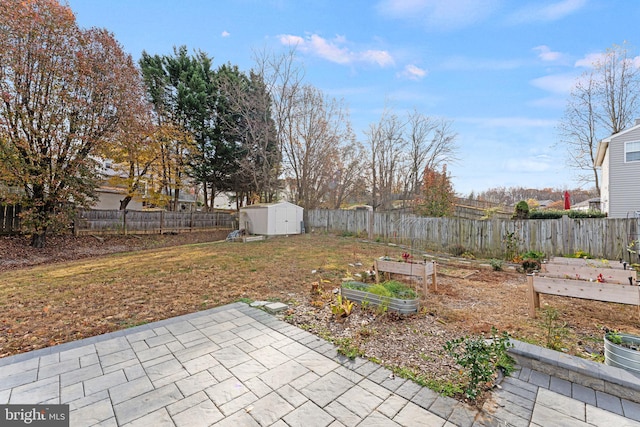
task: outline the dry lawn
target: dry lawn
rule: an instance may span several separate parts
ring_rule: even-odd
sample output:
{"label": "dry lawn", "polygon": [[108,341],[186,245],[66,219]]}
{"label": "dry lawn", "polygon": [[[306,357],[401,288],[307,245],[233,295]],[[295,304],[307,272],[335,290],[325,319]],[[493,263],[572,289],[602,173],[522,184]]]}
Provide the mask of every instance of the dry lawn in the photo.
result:
{"label": "dry lawn", "polygon": [[[375,258],[385,255],[399,257],[403,248],[316,233],[249,243],[213,242],[135,251],[35,266],[5,269],[0,275],[0,357],[19,353],[217,306],[240,300],[279,300],[291,304],[292,308],[286,315],[287,320],[327,337],[348,337],[368,356],[386,364],[434,373],[440,368],[451,368],[451,362],[442,353],[442,342],[455,337],[488,332],[492,326],[517,338],[545,346],[551,340],[570,353],[601,360],[603,326],[631,333],[640,333],[640,314],[637,307],[541,295],[543,307],[537,319],[529,319],[526,292],[526,276],[515,272],[495,272],[479,263],[463,264],[458,260],[440,261],[439,290],[424,297],[420,314],[402,317],[357,309],[353,315],[339,323],[331,315],[332,289],[338,287],[342,279],[370,268]],[[322,295],[310,294],[311,282],[322,282],[328,290]],[[550,308],[559,314],[557,321],[549,322]]]}

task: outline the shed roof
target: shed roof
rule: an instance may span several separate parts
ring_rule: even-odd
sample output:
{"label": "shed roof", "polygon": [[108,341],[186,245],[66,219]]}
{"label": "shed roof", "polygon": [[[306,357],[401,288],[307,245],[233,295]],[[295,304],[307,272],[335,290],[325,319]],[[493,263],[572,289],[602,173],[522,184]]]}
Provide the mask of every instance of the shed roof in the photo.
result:
{"label": "shed roof", "polygon": [[279,201],[281,202],[267,203],[259,203],[246,206],[240,209],[250,209],[267,208],[280,205],[284,205],[284,204],[293,206],[297,208],[303,209],[303,208],[287,201]]}

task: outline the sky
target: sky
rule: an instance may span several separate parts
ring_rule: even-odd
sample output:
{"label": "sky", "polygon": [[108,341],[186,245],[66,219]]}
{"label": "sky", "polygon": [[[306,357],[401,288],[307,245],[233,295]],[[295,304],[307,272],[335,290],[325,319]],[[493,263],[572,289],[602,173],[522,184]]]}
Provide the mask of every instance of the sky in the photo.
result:
{"label": "sky", "polygon": [[457,135],[458,161],[448,165],[455,191],[462,195],[497,187],[558,188],[578,188],[577,173],[566,166],[566,150],[560,143],[558,129],[572,85],[608,47],[625,44],[636,54],[640,36],[640,0],[619,0],[263,0],[67,0],[81,27],[100,27],[108,29],[137,62],[143,50],[152,55],[173,54],[173,47],[185,45],[191,51],[202,50],[214,58],[214,68],[228,62],[247,72],[254,66],[255,51],[286,53],[294,43],[297,57],[305,72],[305,82],[322,90],[326,94],[345,101],[357,139],[365,144],[368,125],[378,122],[386,105],[401,116],[414,109],[429,117],[450,120]]}

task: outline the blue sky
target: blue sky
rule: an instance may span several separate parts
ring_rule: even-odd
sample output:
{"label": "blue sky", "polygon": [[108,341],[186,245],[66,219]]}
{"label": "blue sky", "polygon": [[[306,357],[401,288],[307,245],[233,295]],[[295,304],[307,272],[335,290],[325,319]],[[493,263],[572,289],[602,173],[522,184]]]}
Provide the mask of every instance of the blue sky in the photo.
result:
{"label": "blue sky", "polygon": [[640,1],[628,0],[382,0],[376,1],[334,0],[68,0],[81,27],[107,27],[136,61],[144,50],[151,54],[171,54],[174,46],[186,45],[190,49],[201,49],[214,58],[214,67],[229,62],[247,71],[252,67],[253,50],[287,51],[287,43],[297,42],[297,54],[305,69],[305,81],[339,99],[343,99],[350,110],[353,126],[359,140],[365,142],[364,131],[377,120],[386,104],[399,113],[415,109],[428,116],[450,118],[458,135],[459,161],[449,166],[456,192],[463,194],[504,186],[575,188],[575,172],[565,166],[564,149],[554,145],[558,140],[557,126],[574,79],[587,69],[593,58],[613,45],[626,43],[636,52],[639,34]]}

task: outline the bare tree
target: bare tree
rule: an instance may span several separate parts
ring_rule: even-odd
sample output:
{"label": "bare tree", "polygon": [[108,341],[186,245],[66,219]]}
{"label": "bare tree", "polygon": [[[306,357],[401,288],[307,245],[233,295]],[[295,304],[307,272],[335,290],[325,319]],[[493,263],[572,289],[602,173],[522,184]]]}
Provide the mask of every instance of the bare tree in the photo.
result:
{"label": "bare tree", "polygon": [[404,177],[404,199],[413,198],[421,192],[424,170],[439,170],[444,164],[456,162],[456,155],[457,147],[455,143],[457,136],[452,129],[452,122],[445,119],[433,119],[415,110],[408,115],[406,138],[409,145]]}
{"label": "bare tree", "polygon": [[582,75],[577,81],[569,97],[566,110],[559,127],[560,142],[565,145],[567,152],[567,163],[570,167],[583,171],[578,177],[579,182],[594,184],[598,192],[600,188],[598,174],[594,164],[598,141],[603,137],[620,132],[631,123],[640,106],[639,90],[640,86],[640,71],[626,47],[614,45],[600,59],[593,63],[593,68]]}
{"label": "bare tree", "polygon": [[339,209],[344,203],[362,201],[360,200],[366,186],[365,174],[366,170],[365,164],[366,158],[363,145],[353,139],[344,142],[339,148],[339,154],[337,160],[337,169],[330,184],[330,194],[327,206],[334,209]]}
{"label": "bare tree", "polygon": [[455,143],[457,135],[453,130],[451,120],[431,118],[415,110],[407,115],[405,122],[391,110],[386,108],[379,122],[371,125],[367,134],[369,147],[371,151],[371,179],[372,203],[375,209],[380,208],[387,209],[391,208],[393,199],[400,195],[405,200],[414,199],[422,190],[424,171],[440,169],[444,164],[455,162],[457,147]]}
{"label": "bare tree", "polygon": [[326,200],[331,189],[330,185],[339,169],[338,161],[339,155],[339,148],[343,141],[353,139],[346,110],[342,102],[325,96],[320,90],[312,86],[303,86],[301,91],[295,99],[292,110],[290,132],[286,142],[283,146],[283,155],[285,174],[289,176],[295,201],[306,209],[316,208]]}
{"label": "bare tree", "polygon": [[371,160],[370,167],[371,173],[372,203],[373,209],[391,209],[393,200],[393,194],[399,190],[399,181],[398,177],[405,155],[406,141],[404,137],[405,124],[397,115],[387,108],[383,113],[378,123],[371,124],[367,133],[369,146],[371,153]]}
{"label": "bare tree", "polygon": [[[279,55],[266,50],[254,51],[254,71],[260,78],[270,98],[272,110],[271,116],[275,126],[280,152],[284,151],[284,145],[291,145],[294,132],[294,108],[302,90],[302,84],[304,77],[304,69],[296,62],[295,47],[292,47],[287,53]],[[275,176],[279,176],[282,171],[279,167]]]}

